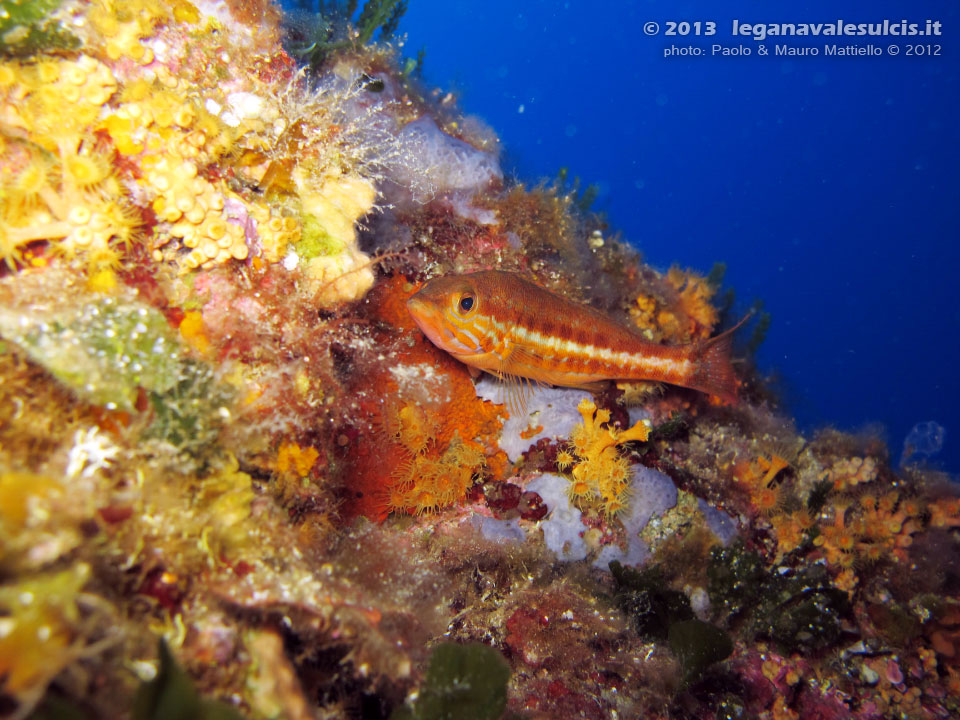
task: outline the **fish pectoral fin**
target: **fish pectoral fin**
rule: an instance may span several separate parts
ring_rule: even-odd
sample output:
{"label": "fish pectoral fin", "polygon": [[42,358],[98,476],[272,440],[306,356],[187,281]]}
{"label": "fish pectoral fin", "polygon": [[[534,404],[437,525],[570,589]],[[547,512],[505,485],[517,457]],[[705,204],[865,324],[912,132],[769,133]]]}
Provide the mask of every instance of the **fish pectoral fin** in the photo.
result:
{"label": "fish pectoral fin", "polygon": [[501,396],[511,415],[526,414],[527,398],[533,391],[530,379],[502,370],[496,373],[502,390]]}
{"label": "fish pectoral fin", "polygon": [[504,367],[511,367],[511,369],[521,369],[516,366],[526,366],[532,368],[540,367],[543,361],[541,355],[537,350],[536,346],[512,341],[500,350],[501,364]]}
{"label": "fish pectoral fin", "polygon": [[475,367],[471,365],[467,365],[471,378],[475,379],[481,376],[485,372],[479,368]]}
{"label": "fish pectoral fin", "polygon": [[508,408],[512,414],[518,412],[526,415],[527,399],[533,395],[534,386],[540,387],[545,384],[535,377],[526,374],[542,365],[542,359],[534,346],[528,346],[521,343],[512,343],[501,351],[498,376],[504,384],[507,390]]}

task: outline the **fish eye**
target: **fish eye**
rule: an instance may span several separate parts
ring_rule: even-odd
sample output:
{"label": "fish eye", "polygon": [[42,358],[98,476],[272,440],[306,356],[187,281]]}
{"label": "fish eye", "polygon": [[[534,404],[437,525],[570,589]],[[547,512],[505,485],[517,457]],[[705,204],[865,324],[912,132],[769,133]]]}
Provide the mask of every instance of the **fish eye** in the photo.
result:
{"label": "fish eye", "polygon": [[474,297],[469,294],[464,294],[460,299],[458,305],[460,310],[465,313],[469,312],[474,306]]}

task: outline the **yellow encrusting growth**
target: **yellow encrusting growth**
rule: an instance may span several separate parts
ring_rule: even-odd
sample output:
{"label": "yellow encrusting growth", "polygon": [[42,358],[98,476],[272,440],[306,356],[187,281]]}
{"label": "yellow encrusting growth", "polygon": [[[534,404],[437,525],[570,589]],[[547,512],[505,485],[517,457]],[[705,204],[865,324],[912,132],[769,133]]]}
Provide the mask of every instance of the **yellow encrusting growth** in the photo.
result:
{"label": "yellow encrusting growth", "polygon": [[37,575],[16,584],[0,587],[0,613],[3,617],[3,630],[0,634],[0,677],[4,678],[4,692],[29,697],[43,691],[48,683],[65,667],[75,660],[82,650],[83,640],[79,625],[81,620],[77,602],[78,595],[90,576],[90,567],[81,563],[65,570]]}
{"label": "yellow encrusting growth", "polygon": [[644,442],[648,439],[651,428],[649,421],[639,421],[629,429],[619,431],[608,426],[610,415],[608,410],[598,409],[595,403],[585,399],[577,407],[584,421],[575,428],[571,436],[571,448],[558,453],[557,462],[558,468],[563,470],[573,463],[571,484],[568,493],[573,503],[582,508],[587,505],[595,504],[610,518],[625,509],[629,490],[630,462],[617,451],[618,446],[633,441]]}
{"label": "yellow encrusting growth", "polygon": [[210,342],[205,331],[205,327],[201,311],[188,311],[185,314],[179,326],[179,332],[183,340],[202,354],[206,354],[210,349]]}
{"label": "yellow encrusting growth", "polygon": [[278,450],[276,465],[278,472],[283,473],[293,472],[300,477],[306,477],[315,464],[319,456],[319,452],[313,447],[302,448],[294,442],[286,442],[281,444]]}
{"label": "yellow encrusting growth", "polygon": [[293,174],[301,200],[304,220],[318,226],[319,230],[311,245],[311,256],[304,261],[303,268],[307,289],[321,305],[330,305],[343,300],[355,300],[364,296],[374,283],[375,277],[369,257],[359,249],[356,227],[357,222],[373,208],[376,198],[376,190],[370,182],[359,177],[330,170],[318,179],[299,171]]}
{"label": "yellow encrusting growth", "polygon": [[198,175],[198,168],[193,162],[170,155],[162,158],[152,167],[147,177],[152,187],[159,192],[152,206],[158,217],[170,223],[169,230],[159,235],[154,252],[155,260],[164,258],[160,248],[172,240],[179,240],[183,247],[190,249],[190,253],[180,259],[182,271],[222,263],[231,259],[244,260],[248,254],[244,226],[230,220],[224,208],[227,189],[219,190],[211,183]]}

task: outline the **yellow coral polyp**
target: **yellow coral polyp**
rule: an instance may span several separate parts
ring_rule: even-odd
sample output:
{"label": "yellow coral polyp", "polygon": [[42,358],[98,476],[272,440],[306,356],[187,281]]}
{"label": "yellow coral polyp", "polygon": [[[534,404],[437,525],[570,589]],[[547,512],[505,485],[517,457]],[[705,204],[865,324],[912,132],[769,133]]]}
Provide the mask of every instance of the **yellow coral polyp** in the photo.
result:
{"label": "yellow coral polyp", "polygon": [[270,263],[276,263],[283,259],[289,246],[299,241],[301,237],[301,225],[294,217],[275,215],[271,209],[257,205],[251,205],[250,213],[257,223],[263,259]]}
{"label": "yellow coral polyp", "polygon": [[125,155],[139,155],[144,149],[144,143],[134,119],[127,114],[118,112],[107,116],[102,123],[102,127],[110,136],[119,152]]}
{"label": "yellow coral polyp", "polygon": [[667,281],[678,292],[681,308],[687,316],[695,322],[698,327],[693,328],[691,334],[697,337],[708,337],[717,321],[718,317],[716,309],[711,305],[710,301],[716,292],[716,288],[709,284],[705,278],[690,271],[682,271],[676,267],[672,267],[667,274]]}
{"label": "yellow coral polyp", "polygon": [[177,246],[171,249],[175,252],[169,257],[179,264],[182,272],[203,266],[207,267],[233,260],[245,260],[249,253],[244,226],[230,221],[223,211],[227,192],[238,204],[243,202],[239,197],[199,176],[196,163],[175,155],[168,155],[153,163],[147,174],[147,182],[158,193],[153,202],[153,208],[158,218],[171,224],[167,231],[161,231],[155,246],[154,257],[159,262],[165,257],[161,249],[173,240],[179,240],[181,246],[192,251],[184,256],[176,254]]}
{"label": "yellow coral polyp", "polygon": [[407,451],[414,455],[420,455],[424,453],[438,430],[437,425],[421,407],[415,404],[406,404],[398,411],[390,429],[392,434],[404,447]]}
{"label": "yellow coral polyp", "polygon": [[105,157],[94,153],[83,154],[79,153],[73,153],[63,157],[63,167],[65,178],[80,190],[88,191],[94,189],[113,175],[109,160]]}
{"label": "yellow coral polyp", "polygon": [[[484,464],[484,456],[479,450],[463,441],[456,434],[440,457],[415,454],[394,473],[394,481],[387,494],[388,507],[393,511],[406,511],[421,514],[449,506],[463,498],[473,482],[474,473]],[[412,452],[408,447],[404,446],[408,452]]]}
{"label": "yellow coral polyp", "polygon": [[857,456],[836,461],[827,472],[826,476],[832,481],[835,489],[841,491],[847,490],[858,485],[869,483],[876,479],[878,472],[876,460],[872,457],[862,458]]}
{"label": "yellow coral polyp", "polygon": [[[582,507],[593,502],[610,518],[625,509],[629,486],[629,462],[619,454],[617,447],[631,441],[644,442],[648,439],[651,427],[648,421],[640,421],[630,428],[619,432],[605,425],[610,421],[610,413],[605,409],[598,409],[593,401],[585,399],[577,406],[583,420],[571,434],[572,451],[562,450],[564,466],[578,458],[572,469],[573,478],[568,493],[572,501]],[[558,453],[558,468],[562,470],[560,458]]]}
{"label": "yellow coral polyp", "polygon": [[8,127],[18,128],[30,134],[35,141],[53,152],[65,142],[72,145],[97,119],[103,106],[116,91],[117,81],[108,66],[87,55],[81,55],[75,60],[46,61],[37,65],[19,62],[7,64],[1,75],[13,74],[13,79],[0,106],[0,116]]}

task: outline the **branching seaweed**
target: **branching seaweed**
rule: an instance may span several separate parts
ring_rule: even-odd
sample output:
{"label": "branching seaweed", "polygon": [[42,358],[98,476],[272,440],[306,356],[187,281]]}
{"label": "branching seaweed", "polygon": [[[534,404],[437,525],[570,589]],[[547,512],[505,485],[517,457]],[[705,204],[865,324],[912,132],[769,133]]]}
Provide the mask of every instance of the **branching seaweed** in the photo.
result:
{"label": "branching seaweed", "polygon": [[313,70],[317,70],[334,54],[370,43],[379,29],[381,40],[389,40],[397,30],[401,19],[407,10],[408,0],[366,0],[358,16],[354,19],[358,4],[357,0],[320,2],[318,10],[314,11],[314,4],[300,0],[301,11],[290,13],[287,18],[287,49],[293,56],[302,58]]}

